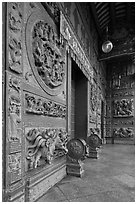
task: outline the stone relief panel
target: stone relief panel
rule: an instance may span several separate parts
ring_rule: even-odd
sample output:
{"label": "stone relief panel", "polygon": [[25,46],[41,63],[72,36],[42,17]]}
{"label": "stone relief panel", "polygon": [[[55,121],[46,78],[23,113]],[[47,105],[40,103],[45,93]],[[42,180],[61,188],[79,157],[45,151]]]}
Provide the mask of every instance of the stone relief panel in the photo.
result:
{"label": "stone relief panel", "polygon": [[95,84],[91,84],[90,98],[90,107],[92,112],[95,112],[96,111],[97,97],[97,92]]}
{"label": "stone relief panel", "polygon": [[7,131],[8,135],[7,142],[8,140],[8,161],[7,159],[8,165],[8,181],[11,184],[21,179],[21,138],[22,134],[21,125],[21,96],[20,79],[16,78],[15,76],[9,75],[10,76],[7,75],[8,80],[7,81],[8,86],[7,90],[8,98],[8,110],[7,115],[8,127]]}
{"label": "stone relief panel", "polygon": [[8,58],[9,64],[8,63],[9,68],[19,74],[23,73],[22,72],[22,32],[23,14],[23,7],[22,3],[18,2],[11,2],[13,3],[8,3],[8,32],[9,30],[8,39],[9,39],[8,44],[8,48],[9,54]]}
{"label": "stone relief panel", "polygon": [[113,117],[128,117],[133,116],[133,108],[134,110],[133,105],[133,99],[124,99],[120,100],[115,100],[113,103]]}
{"label": "stone relief panel", "polygon": [[10,183],[12,183],[17,181],[21,179],[21,153],[16,153],[14,154],[10,154],[8,157],[8,170]]}
{"label": "stone relief panel", "polygon": [[20,84],[20,80],[13,76],[10,76],[9,78],[8,87],[9,85],[8,92],[8,96],[9,94],[8,101],[8,138],[10,146],[10,151],[12,152],[16,151],[20,151],[21,149],[21,114],[21,95]]}
{"label": "stone relief panel", "polygon": [[53,159],[64,155],[67,154],[68,151],[66,145],[69,139],[65,129],[61,128],[27,128],[25,129],[26,141],[27,145],[26,150],[27,170],[32,169],[47,163],[47,164],[51,164]]}
{"label": "stone relief panel", "polygon": [[25,94],[25,109],[26,113],[33,114],[48,116],[53,117],[65,118],[66,116],[66,106],[64,106],[62,105],[47,99],[44,99],[37,96],[31,95],[33,94]]}
{"label": "stone relief panel", "polygon": [[127,129],[127,127],[123,128],[122,127],[120,128],[114,128],[113,131],[113,137],[118,138],[116,137],[120,138],[118,137],[123,138],[133,138],[134,136],[134,134],[133,129],[128,127]]}
{"label": "stone relief panel", "polygon": [[34,74],[38,82],[41,86],[48,94],[53,95],[57,95],[61,92],[64,87],[65,77],[65,45],[61,43],[59,37],[55,28],[50,23],[46,21],[46,14],[45,16],[38,12],[38,11],[32,13],[28,20],[26,32],[27,47],[27,51],[29,59],[30,64]]}

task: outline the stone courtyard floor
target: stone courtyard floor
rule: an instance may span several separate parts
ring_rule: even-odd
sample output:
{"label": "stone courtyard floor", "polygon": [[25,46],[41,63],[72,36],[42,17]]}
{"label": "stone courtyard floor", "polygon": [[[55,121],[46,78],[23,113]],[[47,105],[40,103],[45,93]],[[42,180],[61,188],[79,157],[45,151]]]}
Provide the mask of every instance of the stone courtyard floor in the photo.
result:
{"label": "stone courtyard floor", "polygon": [[82,178],[75,177],[71,176],[67,176],[61,181],[53,187],[44,195],[36,202],[135,202],[135,146],[133,145],[109,144],[107,144],[102,146],[99,155],[99,159],[94,159],[88,158],[84,160],[84,164],[85,172]]}

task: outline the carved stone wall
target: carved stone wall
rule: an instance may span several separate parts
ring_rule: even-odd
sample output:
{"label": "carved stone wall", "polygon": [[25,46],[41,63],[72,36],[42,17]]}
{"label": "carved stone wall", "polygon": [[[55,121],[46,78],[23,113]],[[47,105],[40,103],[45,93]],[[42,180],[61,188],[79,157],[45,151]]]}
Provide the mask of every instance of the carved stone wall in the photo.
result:
{"label": "carved stone wall", "polygon": [[[3,79],[4,83],[3,88],[3,119],[4,123],[3,128],[3,143],[2,147],[3,153],[3,168],[3,183],[4,201],[12,201],[18,197],[18,200],[22,200],[24,197],[24,185],[22,159],[23,152],[22,151],[22,109],[21,88],[22,84],[23,62],[23,50],[22,52],[23,46],[23,26],[24,8],[23,3],[19,2],[8,2],[3,5],[3,24],[4,32],[2,42],[3,40],[3,45],[4,49],[3,54],[4,58],[3,67]],[[16,192],[20,190],[20,193]]]}
{"label": "carved stone wall", "polygon": [[135,114],[134,105],[134,92],[135,94],[134,85],[135,81],[134,77],[135,67],[134,63],[131,58],[130,58],[123,61],[122,59],[117,65],[113,62],[109,64],[108,65],[108,87],[108,91],[107,98],[110,103],[108,104],[110,104],[107,110],[107,128],[111,131],[108,131],[107,137],[122,138],[134,139],[134,123],[135,119],[134,114]]}

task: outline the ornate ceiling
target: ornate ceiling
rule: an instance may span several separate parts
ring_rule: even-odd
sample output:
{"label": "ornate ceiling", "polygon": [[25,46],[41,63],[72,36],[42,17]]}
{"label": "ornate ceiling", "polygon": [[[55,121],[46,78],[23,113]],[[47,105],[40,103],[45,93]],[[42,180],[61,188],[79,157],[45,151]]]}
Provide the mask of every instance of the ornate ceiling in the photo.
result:
{"label": "ornate ceiling", "polygon": [[114,31],[119,25],[119,27],[134,28],[135,20],[135,2],[93,2],[91,3],[90,3],[92,11],[96,26],[97,29],[100,37],[105,33],[106,29],[107,25],[109,30],[109,31],[112,35]]}

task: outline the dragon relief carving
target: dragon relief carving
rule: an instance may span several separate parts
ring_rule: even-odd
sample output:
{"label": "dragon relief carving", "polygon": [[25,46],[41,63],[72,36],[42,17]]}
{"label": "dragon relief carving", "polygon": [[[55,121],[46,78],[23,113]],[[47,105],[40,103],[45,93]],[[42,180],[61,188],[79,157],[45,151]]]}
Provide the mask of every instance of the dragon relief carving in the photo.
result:
{"label": "dragon relief carving", "polygon": [[57,35],[49,24],[42,21],[39,21],[34,25],[32,33],[32,52],[35,66],[39,75],[43,81],[49,88],[53,89],[58,87],[63,84],[65,75],[64,66],[65,62],[64,58],[61,53],[60,48],[59,50],[60,44]]}
{"label": "dragon relief carving", "polygon": [[129,116],[133,116],[133,99],[124,99],[120,100],[115,100],[114,103],[114,117],[120,117]]}
{"label": "dragon relief carving", "polygon": [[68,136],[65,130],[61,129],[55,129],[51,128],[46,129],[38,128],[33,128],[29,130],[26,135],[26,138],[28,142],[27,152],[27,156],[26,158],[29,162],[28,168],[30,169],[37,168],[39,165],[40,167],[40,160],[42,159],[49,164],[51,164],[52,160],[57,157],[65,155],[68,151],[66,147],[67,142],[68,140]]}
{"label": "dragon relief carving", "polygon": [[113,133],[113,137],[127,138],[133,138],[134,135],[133,130],[133,129],[125,127],[126,128],[114,128]]}
{"label": "dragon relief carving", "polygon": [[22,42],[21,38],[22,34],[22,12],[21,3],[13,2],[14,3],[9,3],[9,22],[8,20],[9,28],[9,63],[9,68],[14,71],[20,74],[21,72],[22,74],[22,63],[21,59],[22,53]]}
{"label": "dragon relief carving", "polygon": [[41,115],[45,115],[53,117],[58,117],[65,118],[66,114],[66,107],[49,100],[46,100],[39,98],[36,97],[28,94],[25,94],[26,106],[26,111],[27,113],[31,113]]}

